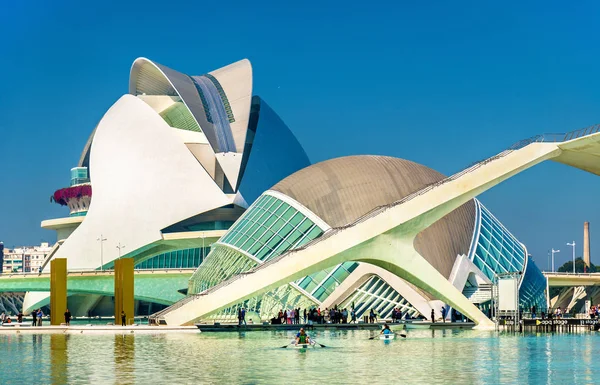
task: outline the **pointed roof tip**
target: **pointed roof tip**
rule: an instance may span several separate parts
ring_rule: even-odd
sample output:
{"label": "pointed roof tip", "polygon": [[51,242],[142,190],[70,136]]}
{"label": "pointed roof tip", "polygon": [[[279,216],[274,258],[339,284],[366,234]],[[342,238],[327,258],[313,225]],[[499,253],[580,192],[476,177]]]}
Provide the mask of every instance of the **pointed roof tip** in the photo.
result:
{"label": "pointed roof tip", "polygon": [[[225,69],[229,67],[242,66],[249,66],[252,72],[252,63],[248,58],[244,58],[239,60],[221,67],[220,67],[208,72],[209,73],[219,71]],[[154,61],[144,56],[140,56],[135,59],[132,63],[130,70],[130,77],[133,70],[136,65],[140,62],[148,62],[156,66],[161,67],[166,67],[172,69],[169,67]]]}
{"label": "pointed roof tip", "polygon": [[240,69],[247,68],[250,73],[252,73],[253,68],[251,63],[249,59],[245,58],[241,59],[232,63],[213,70],[207,73],[213,74],[215,73],[224,72],[233,69]]}

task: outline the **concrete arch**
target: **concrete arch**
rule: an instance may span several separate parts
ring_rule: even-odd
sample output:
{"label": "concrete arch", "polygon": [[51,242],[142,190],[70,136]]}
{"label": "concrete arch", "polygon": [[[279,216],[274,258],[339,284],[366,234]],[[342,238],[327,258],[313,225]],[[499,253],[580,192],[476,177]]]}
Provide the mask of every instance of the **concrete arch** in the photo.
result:
{"label": "concrete arch", "polygon": [[493,327],[492,322],[442,275],[417,253],[413,246],[414,237],[419,233],[472,198],[507,179],[545,160],[552,159],[600,175],[600,134],[596,128],[565,142],[539,142],[534,140],[515,147],[477,164],[436,184],[425,188],[399,201],[368,214],[351,225],[331,231],[300,249],[291,251],[245,274],[237,276],[198,295],[191,296],[170,308],[156,314],[155,318],[162,319],[169,324],[188,324],[237,302],[265,292],[273,288],[340,263],[352,260],[371,263],[395,274],[455,308],[472,320],[480,327]]}

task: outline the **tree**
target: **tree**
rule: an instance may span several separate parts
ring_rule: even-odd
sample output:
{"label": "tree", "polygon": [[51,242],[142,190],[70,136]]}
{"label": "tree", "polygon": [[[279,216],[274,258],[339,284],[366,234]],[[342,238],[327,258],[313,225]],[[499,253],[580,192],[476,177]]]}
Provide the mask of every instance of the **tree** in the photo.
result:
{"label": "tree", "polygon": [[[568,261],[558,268],[557,272],[573,273],[573,261]],[[585,264],[582,258],[580,257],[575,259],[575,273],[583,273]],[[590,263],[590,267],[585,267],[585,272],[590,273],[595,273],[597,270],[596,266]]]}

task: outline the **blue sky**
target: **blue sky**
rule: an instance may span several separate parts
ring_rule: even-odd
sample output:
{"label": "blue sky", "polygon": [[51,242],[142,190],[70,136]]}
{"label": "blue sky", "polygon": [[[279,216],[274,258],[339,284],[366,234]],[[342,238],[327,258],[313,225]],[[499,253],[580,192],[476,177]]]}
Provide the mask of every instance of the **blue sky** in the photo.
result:
{"label": "blue sky", "polygon": [[[570,131],[600,122],[600,35],[597,29],[600,4],[588,0],[571,4],[554,1],[520,3],[456,2],[324,2],[196,1],[192,2],[136,1],[106,1],[98,2],[58,1],[4,2],[0,14],[1,71],[0,94],[0,131],[2,146],[0,161],[0,239],[9,247],[55,240],[54,233],[40,228],[40,220],[68,215],[66,209],[48,201],[54,190],[69,185],[69,169],[75,166],[87,137],[108,107],[127,91],[130,65],[137,56],[144,56],[185,73],[201,74],[247,57],[253,64],[255,93],[263,97],[292,129],[313,162],[350,154],[381,154],[410,159],[449,175],[473,162],[493,155],[521,139],[541,133]],[[600,178],[566,166],[549,162],[527,171],[483,194],[481,200],[528,248],[541,268],[546,268],[548,248],[561,248],[557,264],[569,259],[571,253],[565,242],[576,241],[580,255],[584,220],[592,222],[592,261],[600,223]]]}

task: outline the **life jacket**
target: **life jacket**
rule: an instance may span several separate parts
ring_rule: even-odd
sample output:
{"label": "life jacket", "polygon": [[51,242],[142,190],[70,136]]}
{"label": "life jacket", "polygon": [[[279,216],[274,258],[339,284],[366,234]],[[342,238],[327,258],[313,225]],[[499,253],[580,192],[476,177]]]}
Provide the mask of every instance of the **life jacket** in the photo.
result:
{"label": "life jacket", "polygon": [[307,337],[308,337],[305,333],[305,335],[300,334],[299,337],[299,343],[303,344],[307,343]]}

